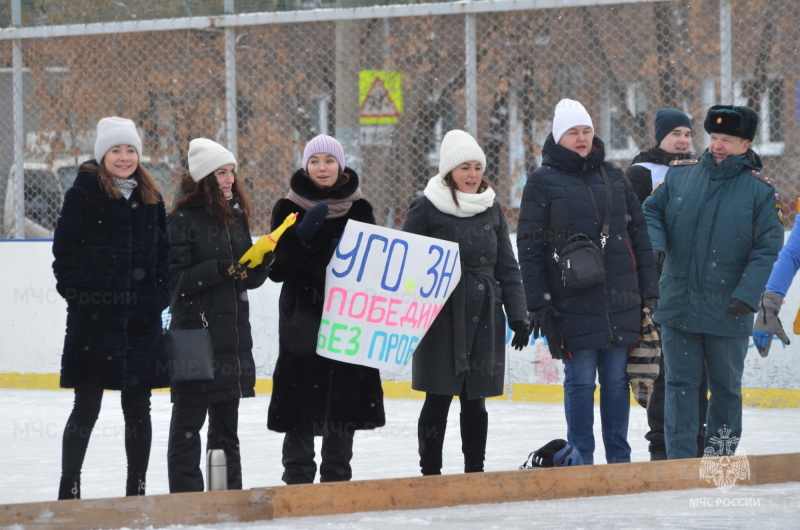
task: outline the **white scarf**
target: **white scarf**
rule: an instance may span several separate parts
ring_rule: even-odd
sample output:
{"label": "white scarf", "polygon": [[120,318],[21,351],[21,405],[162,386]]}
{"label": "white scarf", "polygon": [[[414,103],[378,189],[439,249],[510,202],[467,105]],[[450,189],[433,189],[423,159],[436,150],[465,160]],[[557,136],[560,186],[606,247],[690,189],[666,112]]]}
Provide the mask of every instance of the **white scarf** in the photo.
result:
{"label": "white scarf", "polygon": [[485,191],[475,194],[465,193],[458,191],[454,191],[458,202],[458,206],[453,200],[451,189],[444,181],[443,175],[438,174],[429,180],[424,192],[425,197],[427,197],[436,208],[442,212],[462,218],[471,217],[488,209],[494,203],[495,193],[493,189],[489,186]]}

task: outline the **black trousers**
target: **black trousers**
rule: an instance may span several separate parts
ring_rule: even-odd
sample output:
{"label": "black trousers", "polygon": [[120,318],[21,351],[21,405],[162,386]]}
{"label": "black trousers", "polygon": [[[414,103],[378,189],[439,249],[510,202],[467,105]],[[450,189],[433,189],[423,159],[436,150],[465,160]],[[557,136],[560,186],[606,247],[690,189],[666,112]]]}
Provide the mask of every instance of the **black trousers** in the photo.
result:
{"label": "black trousers", "polygon": [[[282,463],[285,469],[281,479],[287,484],[305,484],[314,482],[317,466],[315,461],[314,436],[310,434],[285,433],[282,451]],[[322,436],[320,475],[320,482],[349,481],[352,477],[351,461],[353,454],[353,430],[344,429],[340,431],[327,433]]]}
{"label": "black trousers", "polygon": [[[419,421],[428,424],[441,424],[446,423],[453,396],[427,393],[425,400],[421,411]],[[461,408],[461,415],[466,422],[483,424],[483,419],[487,414],[484,398],[470,400],[466,398],[465,388],[459,397]]]}
{"label": "black trousers", "polygon": [[[441,468],[443,439],[449,410],[453,396],[427,393],[419,418],[418,436],[420,445],[421,466],[423,474],[437,473]],[[460,429],[465,468],[465,472],[483,472],[488,431],[488,414],[486,410],[484,398],[470,400],[466,398],[466,389],[463,387],[459,400],[461,405],[460,424]],[[432,441],[431,436],[440,439]]]}
{"label": "black trousers", "polygon": [[209,421],[206,445],[206,450],[221,449],[225,452],[227,464],[228,490],[242,489],[242,474],[238,433],[238,417],[239,399],[210,403],[173,403],[168,442],[168,477],[170,493],[204,491],[203,475],[201,471],[201,448],[200,432],[205,422],[206,414]]}
{"label": "black trousers", "polygon": [[[75,398],[73,408],[66,425],[62,439],[62,475],[74,477],[80,476],[89,440],[100,411],[104,391],[100,389],[74,389]],[[121,391],[121,403],[125,426],[125,444],[128,473],[147,473],[152,437],[152,429],[150,413],[151,390]]]}
{"label": "black trousers", "polygon": [[[664,430],[665,373],[663,352],[661,353],[659,374],[654,382],[653,390],[649,407],[647,411],[648,424],[650,429],[645,437],[649,442],[649,452],[666,454]],[[708,387],[706,370],[704,365],[698,398],[699,415],[698,434],[698,457],[703,456],[703,451],[708,403]]]}

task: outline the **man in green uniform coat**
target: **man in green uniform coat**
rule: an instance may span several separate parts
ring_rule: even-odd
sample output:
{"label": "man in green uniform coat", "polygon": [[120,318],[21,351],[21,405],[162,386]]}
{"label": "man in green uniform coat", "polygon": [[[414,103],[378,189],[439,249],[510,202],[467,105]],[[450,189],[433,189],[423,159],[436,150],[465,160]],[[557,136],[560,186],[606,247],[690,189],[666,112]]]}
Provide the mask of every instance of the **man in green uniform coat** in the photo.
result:
{"label": "man in green uniform coat", "polygon": [[704,362],[707,369],[710,396],[704,453],[722,456],[734,453],[742,432],[742,405],[741,382],[755,309],[783,242],[782,204],[771,181],[759,173],[763,166],[760,158],[750,147],[757,129],[758,115],[747,107],[716,105],[709,109],[703,126],[710,136],[709,147],[697,160],[674,160],[663,182],[644,203],[643,207],[657,263],[662,270],[659,307],[654,319],[661,325],[666,382],[665,411],[665,439],[668,459],[693,458],[697,453],[696,437],[698,420],[697,396]]}

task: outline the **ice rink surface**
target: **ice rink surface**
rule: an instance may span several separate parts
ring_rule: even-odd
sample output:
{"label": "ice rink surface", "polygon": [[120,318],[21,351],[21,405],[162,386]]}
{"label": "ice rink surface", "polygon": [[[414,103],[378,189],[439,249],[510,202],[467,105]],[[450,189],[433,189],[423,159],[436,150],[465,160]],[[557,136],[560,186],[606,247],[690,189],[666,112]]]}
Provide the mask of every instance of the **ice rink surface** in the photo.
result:
{"label": "ice rink surface", "polygon": [[[726,493],[717,488],[614,496],[465,506],[420,510],[361,513],[309,518],[285,518],[267,522],[212,526],[219,529],[344,529],[445,528],[506,529],[529,528],[756,528],[760,530],[800,528],[800,483],[754,486],[736,485]],[[0,504],[56,500],[60,471],[61,435],[72,404],[72,391],[0,389],[0,441],[4,450],[0,459]],[[486,471],[517,470],[530,452],[554,438],[566,438],[563,405],[490,400]],[[358,432],[354,443],[353,476],[355,480],[418,476],[416,423],[422,400],[386,400],[387,425],[379,430]],[[122,417],[118,392],[106,392],[102,409],[90,443],[82,474],[83,499],[123,496],[126,471]],[[241,401],[239,430],[245,488],[281,485],[281,435],[265,428],[269,395]],[[800,453],[800,409],[745,408],[741,450],[747,454]],[[168,493],[166,470],[166,443],[171,410],[168,393],[157,392],[152,399],[153,437],[147,492],[151,495]],[[458,423],[459,405],[456,399],[451,408],[444,450],[444,474],[459,474],[463,468]],[[647,461],[649,456],[644,436],[648,429],[644,408],[632,407],[628,437],[634,461]],[[604,462],[599,425],[599,411],[596,406],[597,464]],[[175,526],[170,528],[200,528],[195,526]]]}

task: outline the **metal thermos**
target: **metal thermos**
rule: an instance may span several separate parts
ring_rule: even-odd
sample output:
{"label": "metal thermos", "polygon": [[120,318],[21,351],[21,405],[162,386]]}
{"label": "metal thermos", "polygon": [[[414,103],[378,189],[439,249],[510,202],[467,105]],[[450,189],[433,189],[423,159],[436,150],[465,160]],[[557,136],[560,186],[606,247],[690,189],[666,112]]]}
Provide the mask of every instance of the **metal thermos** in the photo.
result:
{"label": "metal thermos", "polygon": [[220,449],[212,449],[207,451],[206,471],[207,485],[207,491],[219,491],[228,489],[227,472],[227,462],[224,450]]}

